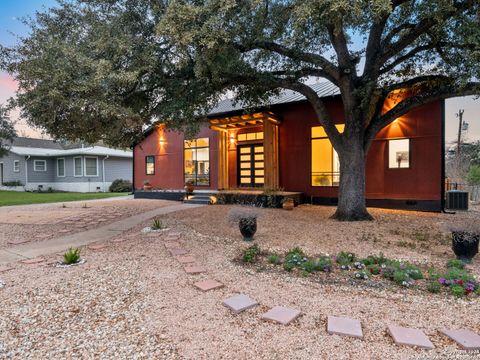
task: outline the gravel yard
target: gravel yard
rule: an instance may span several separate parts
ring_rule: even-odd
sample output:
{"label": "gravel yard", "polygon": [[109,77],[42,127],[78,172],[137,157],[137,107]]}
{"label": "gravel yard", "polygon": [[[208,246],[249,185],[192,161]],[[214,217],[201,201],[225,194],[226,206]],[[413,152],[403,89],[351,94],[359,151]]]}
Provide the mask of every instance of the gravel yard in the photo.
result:
{"label": "gravel yard", "polygon": [[[165,233],[141,234],[140,230],[151,223],[142,224],[110,242],[107,248],[96,251],[85,249],[81,254],[88,262],[68,269],[56,268],[51,265],[60,255],[51,255],[43,265],[11,264],[15,269],[0,274],[0,278],[7,286],[0,290],[0,347],[0,357],[25,358],[59,358],[152,359],[308,359],[312,358],[405,359],[423,355],[428,357],[451,358],[456,354],[465,354],[454,343],[438,333],[441,328],[468,328],[480,334],[480,302],[396,287],[384,289],[314,278],[304,278],[281,271],[259,269],[233,261],[247,245],[241,239],[238,230],[229,224],[227,214],[231,206],[207,206],[169,214],[160,218],[173,231],[182,233],[180,243],[207,268],[207,274],[187,275],[180,264],[169,254],[164,245]],[[462,216],[480,216],[476,211],[453,215],[380,210],[370,210],[377,220],[366,223],[339,223],[328,219],[334,208],[303,206],[292,211],[262,209],[255,240],[262,248],[283,252],[297,245],[312,254],[352,251],[361,256],[383,252],[387,257],[408,259],[413,262],[444,266],[446,260],[452,257],[443,226],[446,221],[461,221]],[[431,351],[396,346],[385,330],[388,323],[423,329],[437,348]],[[362,321],[364,341],[326,334],[326,319],[328,315],[351,317]],[[284,326],[261,321],[261,315],[276,304],[300,309],[304,315],[290,325]],[[258,301],[260,305],[236,316],[221,304],[224,298],[243,292]],[[194,282],[209,278],[220,281],[226,287],[204,293],[192,286]],[[470,269],[476,276],[480,274],[478,255]]]}
{"label": "gravel yard", "polygon": [[59,204],[45,204],[8,207],[0,207],[0,249],[9,247],[18,243],[40,241],[48,239],[81,232],[101,226],[156,208],[172,204],[171,202],[163,201],[133,199],[121,200],[100,200]]}

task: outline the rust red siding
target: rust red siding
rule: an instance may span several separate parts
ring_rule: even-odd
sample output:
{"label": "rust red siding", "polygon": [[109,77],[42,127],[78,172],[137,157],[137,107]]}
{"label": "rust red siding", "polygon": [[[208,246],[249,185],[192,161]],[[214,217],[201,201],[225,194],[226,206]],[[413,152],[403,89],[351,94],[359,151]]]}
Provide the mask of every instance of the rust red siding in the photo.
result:
{"label": "rust red siding", "polygon": [[[432,200],[437,201],[441,200],[442,166],[442,101],[416,109],[380,131],[370,148],[367,159],[367,168],[366,193],[368,199],[421,200]],[[331,198],[338,196],[338,187],[311,187],[311,127],[319,125],[313,110],[307,102],[275,106],[270,109],[280,117],[282,123],[279,127],[279,168],[280,186],[288,191],[297,191],[309,196]],[[166,189],[180,189],[184,187],[183,170],[183,135],[179,133],[156,130],[150,133],[134,150],[135,174],[135,188],[142,188],[144,179],[149,179],[155,188]],[[411,138],[410,169],[388,169],[388,138]],[[210,137],[210,186],[206,189],[218,189],[218,147],[217,132],[204,126],[197,137]],[[344,123],[343,110],[340,97],[326,100],[328,110],[336,123]],[[231,188],[237,187],[236,148],[229,148],[229,184]],[[149,155],[155,155],[155,175],[145,175],[145,158]],[[165,141],[162,145],[159,138],[163,136]]]}

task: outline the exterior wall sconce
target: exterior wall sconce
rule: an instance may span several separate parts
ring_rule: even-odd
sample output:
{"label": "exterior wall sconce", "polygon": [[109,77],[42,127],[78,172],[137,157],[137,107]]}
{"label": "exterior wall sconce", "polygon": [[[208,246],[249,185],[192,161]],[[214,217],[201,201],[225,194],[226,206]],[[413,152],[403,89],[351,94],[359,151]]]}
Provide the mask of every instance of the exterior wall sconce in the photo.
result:
{"label": "exterior wall sconce", "polygon": [[229,148],[234,148],[236,144],[236,133],[232,131],[233,132],[229,132],[228,137]]}

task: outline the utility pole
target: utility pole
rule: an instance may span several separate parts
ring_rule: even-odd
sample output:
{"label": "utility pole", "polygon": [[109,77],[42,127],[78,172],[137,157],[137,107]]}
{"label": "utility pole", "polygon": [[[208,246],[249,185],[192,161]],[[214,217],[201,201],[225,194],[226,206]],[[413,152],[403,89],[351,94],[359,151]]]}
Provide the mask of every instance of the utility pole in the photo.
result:
{"label": "utility pole", "polygon": [[459,119],[458,140],[457,138],[457,152],[456,150],[457,161],[460,161],[461,143],[461,137],[462,131],[463,119],[464,109],[460,109],[456,115]]}

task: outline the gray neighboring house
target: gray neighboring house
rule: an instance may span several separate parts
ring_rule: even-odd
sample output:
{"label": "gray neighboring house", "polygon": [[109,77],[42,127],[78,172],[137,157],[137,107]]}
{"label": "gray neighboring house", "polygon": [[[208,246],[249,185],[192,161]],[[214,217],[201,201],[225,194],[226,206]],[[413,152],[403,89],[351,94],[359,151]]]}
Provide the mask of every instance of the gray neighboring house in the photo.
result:
{"label": "gray neighboring house", "polygon": [[[82,192],[104,192],[109,191],[109,187],[114,180],[121,179],[132,181],[132,173],[133,157],[132,152],[100,146],[95,146],[71,148],[65,148],[57,142],[50,140],[24,138],[20,137],[14,139],[7,155],[0,157],[0,189],[5,189],[21,191],[25,190],[29,191],[41,189],[46,190],[50,188],[61,191]],[[3,186],[3,183],[18,181],[22,186],[12,187]]]}

